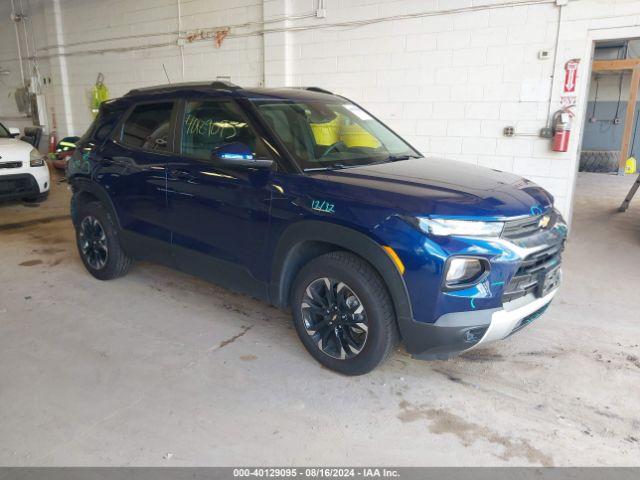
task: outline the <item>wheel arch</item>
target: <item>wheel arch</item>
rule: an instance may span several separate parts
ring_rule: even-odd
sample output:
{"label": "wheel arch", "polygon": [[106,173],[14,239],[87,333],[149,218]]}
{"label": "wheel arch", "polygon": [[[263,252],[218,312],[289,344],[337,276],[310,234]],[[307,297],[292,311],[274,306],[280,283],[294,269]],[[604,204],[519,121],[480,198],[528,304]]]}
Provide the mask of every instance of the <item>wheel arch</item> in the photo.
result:
{"label": "wheel arch", "polygon": [[78,178],[71,181],[73,193],[71,200],[71,214],[72,220],[76,225],[77,221],[77,213],[80,206],[92,201],[97,201],[103,204],[108,210],[115,222],[118,229],[120,229],[120,223],[112,201],[109,195],[103,188],[87,179],[82,178]]}
{"label": "wheel arch", "polygon": [[287,307],[290,303],[290,296],[293,282],[297,274],[304,265],[317,256],[336,250],[345,250],[357,255],[370,264],[382,278],[391,296],[401,334],[403,324],[413,318],[409,297],[405,283],[394,263],[376,241],[364,234],[353,229],[327,222],[313,221],[303,221],[292,225],[282,234],[275,248],[269,291],[271,302],[280,307]]}

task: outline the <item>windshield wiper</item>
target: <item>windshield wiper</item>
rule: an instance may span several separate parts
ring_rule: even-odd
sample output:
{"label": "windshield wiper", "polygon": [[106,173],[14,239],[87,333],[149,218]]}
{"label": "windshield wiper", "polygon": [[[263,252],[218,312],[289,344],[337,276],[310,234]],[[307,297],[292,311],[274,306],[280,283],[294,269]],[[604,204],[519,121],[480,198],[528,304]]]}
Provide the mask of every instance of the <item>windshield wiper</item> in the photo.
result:
{"label": "windshield wiper", "polygon": [[368,164],[369,165],[378,165],[392,162],[410,159],[422,158],[424,158],[418,155],[412,155],[408,154],[406,155],[390,155],[384,159],[383,159],[379,161]]}
{"label": "windshield wiper", "polygon": [[346,165],[342,163],[336,163],[329,166],[324,167],[320,167],[306,168],[302,171],[317,171],[330,170],[339,169],[350,168],[359,166],[361,165]]}
{"label": "windshield wiper", "polygon": [[408,155],[390,155],[381,161],[369,163],[361,164],[349,165],[342,163],[335,163],[325,167],[319,167],[305,168],[304,171],[320,171],[361,167],[363,167],[404,160],[415,158],[423,158],[418,155],[406,154]]}
{"label": "windshield wiper", "polygon": [[416,155],[406,154],[408,155],[389,155],[385,161],[389,162],[393,162],[397,161],[410,159],[421,158],[420,156]]}

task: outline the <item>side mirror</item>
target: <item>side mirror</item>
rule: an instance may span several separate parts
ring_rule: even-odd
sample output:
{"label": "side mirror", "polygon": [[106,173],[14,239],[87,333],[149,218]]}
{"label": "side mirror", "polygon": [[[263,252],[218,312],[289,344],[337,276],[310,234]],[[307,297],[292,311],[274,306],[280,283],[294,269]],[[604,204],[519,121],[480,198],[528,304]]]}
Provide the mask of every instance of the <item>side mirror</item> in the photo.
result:
{"label": "side mirror", "polygon": [[261,159],[256,159],[248,146],[241,142],[231,142],[220,145],[212,151],[212,158],[215,163],[222,166],[235,166],[259,168],[269,168],[273,165],[273,160]]}
{"label": "side mirror", "polygon": [[9,127],[8,129],[9,133],[12,138],[15,138],[20,135],[20,131],[19,128],[13,127]]}

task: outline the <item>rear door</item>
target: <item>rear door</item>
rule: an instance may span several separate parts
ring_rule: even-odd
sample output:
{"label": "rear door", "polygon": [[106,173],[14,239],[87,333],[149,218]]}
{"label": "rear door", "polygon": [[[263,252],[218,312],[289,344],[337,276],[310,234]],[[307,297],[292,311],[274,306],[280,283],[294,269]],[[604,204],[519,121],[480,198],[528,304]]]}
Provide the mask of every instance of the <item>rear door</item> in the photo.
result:
{"label": "rear door", "polygon": [[99,169],[96,174],[99,181],[107,190],[113,202],[122,228],[133,253],[142,256],[148,256],[150,244],[160,248],[153,253],[168,257],[170,253],[171,232],[166,220],[168,210],[166,192],[167,175],[166,170],[168,160],[174,155],[174,125],[177,101],[169,100],[139,103],[131,107],[121,123],[116,129],[112,139],[104,145]]}
{"label": "rear door", "polygon": [[257,296],[263,296],[264,282],[267,278],[267,263],[264,256],[269,225],[272,171],[248,167],[221,167],[212,160],[212,150],[225,143],[240,142],[248,146],[257,158],[272,158],[265,144],[235,101],[229,98],[213,99],[208,96],[203,98],[193,98],[183,101],[176,131],[179,142],[179,156],[169,161],[167,183],[169,210],[175,259],[180,268]]}

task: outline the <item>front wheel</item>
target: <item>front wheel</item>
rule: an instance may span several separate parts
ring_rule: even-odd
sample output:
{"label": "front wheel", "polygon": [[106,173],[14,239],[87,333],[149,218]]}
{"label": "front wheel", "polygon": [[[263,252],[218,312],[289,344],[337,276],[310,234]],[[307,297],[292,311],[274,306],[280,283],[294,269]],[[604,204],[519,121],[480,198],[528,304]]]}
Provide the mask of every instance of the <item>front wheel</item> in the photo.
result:
{"label": "front wheel", "polygon": [[45,201],[48,197],[49,195],[49,191],[40,194],[29,197],[24,198],[23,200],[25,203],[34,204],[41,203]]}
{"label": "front wheel", "polygon": [[397,343],[398,336],[392,303],[383,281],[371,266],[359,257],[348,252],[338,251],[320,256],[302,268],[295,281],[292,302],[293,313],[296,330],[302,342],[311,355],[325,367],[347,375],[361,375],[369,372],[386,360]]}

